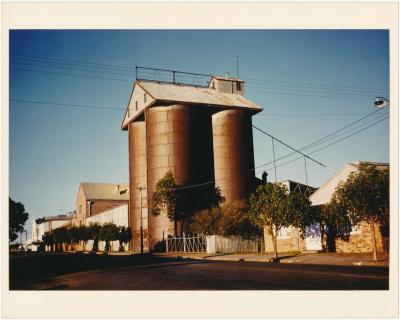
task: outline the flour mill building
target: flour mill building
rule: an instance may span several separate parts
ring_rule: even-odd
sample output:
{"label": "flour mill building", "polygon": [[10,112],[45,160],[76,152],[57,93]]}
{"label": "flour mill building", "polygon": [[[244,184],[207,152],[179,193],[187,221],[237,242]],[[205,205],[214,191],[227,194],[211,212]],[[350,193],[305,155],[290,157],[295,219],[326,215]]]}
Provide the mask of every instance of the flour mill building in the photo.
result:
{"label": "flour mill building", "polygon": [[214,76],[209,78],[207,86],[184,84],[177,81],[179,75],[184,76],[189,74],[170,71],[173,76],[171,82],[136,79],[122,124],[122,130],[128,130],[129,152],[130,219],[133,237],[133,250],[138,250],[140,243],[140,220],[142,215],[145,244],[145,248],[151,248],[166,236],[174,234],[173,225],[163,212],[159,217],[151,215],[152,196],[157,182],[170,170],[173,174],[178,186],[191,186],[215,180],[215,183],[207,185],[213,189],[219,187],[227,202],[247,198],[252,189],[254,180],[254,160],[252,126],[252,116],[263,109],[244,97],[244,82],[236,78]]}

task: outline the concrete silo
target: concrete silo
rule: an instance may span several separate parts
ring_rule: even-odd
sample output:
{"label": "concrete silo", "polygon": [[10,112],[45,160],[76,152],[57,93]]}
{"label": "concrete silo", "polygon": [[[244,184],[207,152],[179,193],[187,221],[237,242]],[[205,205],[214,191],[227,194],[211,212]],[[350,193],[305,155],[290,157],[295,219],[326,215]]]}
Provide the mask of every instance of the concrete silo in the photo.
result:
{"label": "concrete silo", "polygon": [[[254,174],[254,163],[251,116],[262,109],[244,97],[244,82],[239,79],[212,77],[208,86],[197,86],[155,81],[137,80],[132,92],[122,125],[123,130],[129,129],[129,162],[131,198],[131,220],[132,230],[139,230],[140,216],[140,203],[138,186],[146,188],[142,201],[142,211],[148,219],[148,233],[146,234],[150,250],[159,241],[175,233],[174,225],[166,216],[166,212],[157,217],[151,214],[152,197],[157,183],[169,170],[173,173],[176,183],[182,187],[187,187],[197,193],[194,198],[208,198],[203,195],[214,191],[214,187],[219,187],[227,202],[246,198],[251,191]],[[136,234],[133,242],[138,243]],[[199,184],[203,185],[200,187],[192,187]]]}
{"label": "concrete silo", "polygon": [[254,161],[251,114],[247,111],[235,109],[216,112],[212,117],[214,164],[215,186],[220,188],[222,194],[227,202],[238,200],[247,199],[251,191],[252,182],[254,178]]}
{"label": "concrete silo", "polygon": [[141,195],[138,188],[147,185],[147,168],[146,145],[146,124],[143,120],[129,123],[128,130],[129,154],[129,178],[130,192],[129,213],[130,217],[129,221],[132,232],[132,249],[136,251],[140,251],[140,220],[142,216],[144,242],[144,247],[147,248],[148,246],[147,240],[148,228],[147,192],[143,191]]}
{"label": "concrete silo", "polygon": [[[172,105],[168,106],[159,106],[147,109],[145,113],[147,136],[147,153],[148,175],[147,179],[148,191],[148,204],[150,214],[152,209],[152,198],[157,182],[164,176],[166,172],[171,171],[178,185],[187,185],[193,182],[193,170],[192,151],[193,145],[191,137],[191,127],[192,119],[190,107],[183,105]],[[168,218],[165,212],[157,216],[149,214],[149,239],[150,245],[154,245],[158,240],[163,239],[169,234],[174,234],[174,225]]]}

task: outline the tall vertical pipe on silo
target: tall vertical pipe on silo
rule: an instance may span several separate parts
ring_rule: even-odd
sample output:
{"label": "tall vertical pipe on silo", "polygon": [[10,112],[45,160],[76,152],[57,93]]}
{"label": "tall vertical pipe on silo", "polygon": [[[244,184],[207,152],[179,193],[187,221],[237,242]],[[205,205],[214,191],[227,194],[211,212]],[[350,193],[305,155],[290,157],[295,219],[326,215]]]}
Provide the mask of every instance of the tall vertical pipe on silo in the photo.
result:
{"label": "tall vertical pipe on silo", "polygon": [[145,114],[147,138],[147,166],[148,170],[147,183],[148,188],[149,228],[149,244],[151,248],[159,241],[164,239],[169,235],[175,235],[174,224],[168,218],[165,211],[158,216],[151,215],[153,193],[154,193],[157,182],[164,177],[165,173],[171,171],[177,184],[181,186],[189,184],[194,181],[193,158],[192,153],[193,149],[191,129],[192,115],[190,106],[184,105],[172,105],[168,106],[158,106],[147,109]]}
{"label": "tall vertical pipe on silo", "polygon": [[252,181],[254,178],[254,159],[251,115],[247,111],[235,109],[236,110],[227,110],[216,113],[212,117],[213,142],[214,158],[215,186],[220,188],[222,196],[224,196],[226,202],[247,199],[251,191],[252,185]]}
{"label": "tall vertical pipe on silo", "polygon": [[142,193],[143,197],[141,202],[139,189],[138,187],[147,187],[147,170],[146,147],[146,126],[144,121],[137,121],[129,124],[128,129],[129,155],[129,183],[130,201],[129,205],[130,217],[130,225],[132,232],[132,250],[136,251],[140,251],[140,217],[142,212],[143,234],[144,249],[147,250],[148,246],[147,235],[148,231],[147,196],[145,190]]}

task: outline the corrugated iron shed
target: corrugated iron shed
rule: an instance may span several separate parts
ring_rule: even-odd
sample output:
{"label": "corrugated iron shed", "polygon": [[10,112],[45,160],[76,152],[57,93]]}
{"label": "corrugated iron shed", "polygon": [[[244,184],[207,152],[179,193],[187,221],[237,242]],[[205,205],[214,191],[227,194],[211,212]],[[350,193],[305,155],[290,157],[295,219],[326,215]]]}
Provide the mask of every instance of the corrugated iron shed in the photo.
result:
{"label": "corrugated iron shed", "polygon": [[81,187],[84,193],[87,200],[129,200],[128,183],[81,183]]}
{"label": "corrugated iron shed", "polygon": [[239,94],[231,94],[219,92],[211,88],[203,87],[198,87],[187,85],[174,84],[150,81],[136,81],[132,96],[137,86],[144,90],[152,99],[149,99],[149,103],[145,104],[136,111],[134,106],[135,102],[131,100],[126,109],[132,112],[126,112],[122,125],[122,129],[126,129],[127,125],[136,118],[146,109],[157,102],[162,101],[170,103],[179,103],[212,106],[224,108],[233,108],[246,109],[256,113],[261,112],[262,108]]}

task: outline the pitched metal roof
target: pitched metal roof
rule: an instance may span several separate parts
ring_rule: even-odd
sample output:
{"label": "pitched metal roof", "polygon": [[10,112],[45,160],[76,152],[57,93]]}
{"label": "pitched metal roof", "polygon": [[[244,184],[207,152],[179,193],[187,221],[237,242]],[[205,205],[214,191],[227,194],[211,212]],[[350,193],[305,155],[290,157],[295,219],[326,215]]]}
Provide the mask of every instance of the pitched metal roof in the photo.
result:
{"label": "pitched metal roof", "polygon": [[357,171],[360,165],[363,164],[371,165],[375,165],[378,170],[382,170],[390,168],[388,163],[369,162],[362,161],[358,161],[358,162],[346,164],[344,167],[329,179],[316,191],[311,195],[310,200],[313,205],[322,205],[327,204],[330,200],[335,191],[337,186],[342,182],[346,181],[351,173]]}
{"label": "pitched metal roof", "polygon": [[158,101],[165,101],[169,103],[178,103],[204,105],[226,108],[236,108],[248,110],[254,113],[261,112],[263,109],[251,101],[239,94],[224,93],[216,91],[215,89],[207,87],[199,87],[187,85],[149,81],[136,81],[132,95],[133,95],[137,85],[152,97],[147,104],[138,111],[132,110],[130,103],[127,108],[133,113],[126,112],[122,125],[122,129],[125,129],[129,123],[135,119],[146,109]]}
{"label": "pitched metal roof", "polygon": [[81,183],[80,186],[85,194],[86,200],[129,200],[129,192],[127,183]]}

